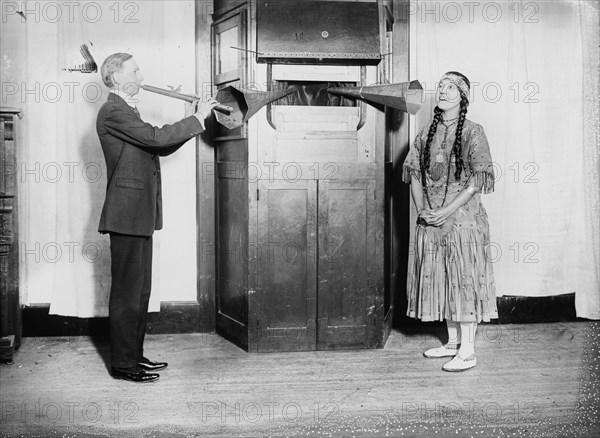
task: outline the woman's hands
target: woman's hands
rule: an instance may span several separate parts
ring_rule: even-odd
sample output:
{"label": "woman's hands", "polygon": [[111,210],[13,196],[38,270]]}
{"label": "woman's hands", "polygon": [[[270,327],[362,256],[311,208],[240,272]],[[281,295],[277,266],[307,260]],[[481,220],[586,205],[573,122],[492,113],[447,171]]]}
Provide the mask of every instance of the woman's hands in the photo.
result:
{"label": "woman's hands", "polygon": [[418,222],[423,222],[427,225],[438,227],[442,226],[451,215],[452,215],[453,211],[446,206],[435,209],[420,209],[418,215]]}
{"label": "woman's hands", "polygon": [[[449,218],[460,208],[469,202],[477,192],[475,188],[467,185],[462,191],[458,193],[454,199],[445,206],[435,209],[428,209],[420,208],[418,215],[418,223],[425,225],[440,227],[444,225]],[[452,222],[447,225],[451,226]]]}

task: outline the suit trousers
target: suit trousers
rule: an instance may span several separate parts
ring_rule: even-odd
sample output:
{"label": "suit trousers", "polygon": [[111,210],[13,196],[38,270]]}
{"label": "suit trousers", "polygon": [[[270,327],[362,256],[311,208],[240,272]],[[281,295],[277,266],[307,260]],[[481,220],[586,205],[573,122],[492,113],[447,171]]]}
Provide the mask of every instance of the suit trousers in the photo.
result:
{"label": "suit trousers", "polygon": [[111,267],[112,279],[109,302],[109,320],[111,355],[111,363],[112,367],[125,368],[136,366],[138,361],[143,357],[143,345],[145,334],[149,301],[151,289],[152,263],[152,236],[135,236],[110,233]]}

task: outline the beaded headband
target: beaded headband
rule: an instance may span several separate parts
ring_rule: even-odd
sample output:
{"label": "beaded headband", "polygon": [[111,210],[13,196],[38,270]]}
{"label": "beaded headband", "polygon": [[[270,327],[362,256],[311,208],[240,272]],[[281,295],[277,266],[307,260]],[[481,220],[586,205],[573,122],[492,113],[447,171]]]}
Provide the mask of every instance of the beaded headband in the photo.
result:
{"label": "beaded headband", "polygon": [[467,100],[469,100],[470,89],[466,82],[465,83],[464,79],[457,75],[450,73],[446,73],[448,74],[444,74],[440,80],[440,82],[444,80],[444,79],[448,79],[451,83],[455,84],[463,93]]}

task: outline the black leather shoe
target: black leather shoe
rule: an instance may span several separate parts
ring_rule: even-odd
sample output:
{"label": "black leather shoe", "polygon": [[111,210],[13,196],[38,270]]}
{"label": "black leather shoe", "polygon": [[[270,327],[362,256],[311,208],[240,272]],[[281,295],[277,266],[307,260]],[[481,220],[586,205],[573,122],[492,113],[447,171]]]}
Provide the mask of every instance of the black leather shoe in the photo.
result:
{"label": "black leather shoe", "polygon": [[159,374],[153,373],[149,373],[146,371],[137,369],[137,367],[133,369],[127,369],[111,367],[111,373],[112,377],[116,379],[120,379],[138,383],[146,383],[150,382],[155,381],[159,378]]}
{"label": "black leather shoe", "polygon": [[145,370],[152,371],[156,371],[161,370],[167,367],[169,363],[163,362],[154,362],[144,357],[139,361],[138,360],[138,365],[145,369]]}

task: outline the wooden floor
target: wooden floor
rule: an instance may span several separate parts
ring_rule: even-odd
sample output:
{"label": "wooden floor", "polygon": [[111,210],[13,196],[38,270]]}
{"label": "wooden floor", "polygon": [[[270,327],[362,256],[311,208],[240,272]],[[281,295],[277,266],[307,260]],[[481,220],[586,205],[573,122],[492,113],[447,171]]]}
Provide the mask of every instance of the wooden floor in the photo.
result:
{"label": "wooden floor", "polygon": [[260,437],[264,436],[381,437],[416,436],[451,437],[600,436],[598,377],[600,324],[592,322],[523,325],[480,325],[477,341],[478,366],[465,373],[447,373],[440,370],[446,359],[424,359],[421,351],[440,342],[438,326],[430,325],[392,333],[384,349],[374,350],[295,353],[248,354],[218,336],[201,334],[148,336],[145,351],[153,359],[171,362],[156,383],[142,385],[115,380],[106,373],[107,341],[87,338],[26,338],[12,365],[0,366],[1,436],[48,437],[182,437],[193,436]]}

